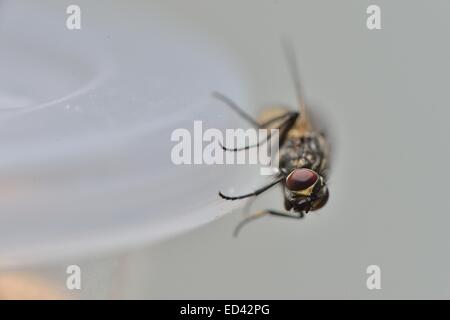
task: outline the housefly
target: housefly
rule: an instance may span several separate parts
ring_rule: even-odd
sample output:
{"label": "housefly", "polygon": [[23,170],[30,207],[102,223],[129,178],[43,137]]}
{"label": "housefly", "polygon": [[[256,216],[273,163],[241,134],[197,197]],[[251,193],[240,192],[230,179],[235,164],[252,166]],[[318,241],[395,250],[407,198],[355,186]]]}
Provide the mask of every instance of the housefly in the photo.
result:
{"label": "housefly", "polygon": [[[237,200],[256,196],[281,183],[283,188],[285,212],[271,209],[258,212],[250,216],[239,224],[234,232],[236,236],[242,226],[252,220],[267,214],[278,216],[302,219],[307,212],[319,210],[326,204],[329,198],[329,191],[327,185],[327,177],[329,165],[329,146],[325,134],[316,130],[307,113],[301,89],[295,54],[292,46],[284,43],[284,50],[295,89],[300,111],[292,111],[276,109],[267,110],[258,121],[249,115],[228,97],[218,93],[214,93],[215,97],[219,99],[227,105],[256,128],[274,128],[279,129],[279,169],[271,182],[250,193],[237,196],[228,196],[219,191],[219,196],[226,200]],[[230,149],[223,145],[224,151],[235,152],[254,147],[258,147],[259,143],[254,145]],[[268,134],[267,140],[271,138]]]}

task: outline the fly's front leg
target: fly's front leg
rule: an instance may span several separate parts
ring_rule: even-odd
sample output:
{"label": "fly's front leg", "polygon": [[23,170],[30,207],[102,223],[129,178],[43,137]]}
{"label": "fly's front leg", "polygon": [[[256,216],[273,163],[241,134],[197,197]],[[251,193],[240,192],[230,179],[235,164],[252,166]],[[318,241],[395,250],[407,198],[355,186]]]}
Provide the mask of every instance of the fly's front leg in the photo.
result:
{"label": "fly's front leg", "polygon": [[234,236],[237,237],[240,231],[243,227],[244,226],[250,222],[255,220],[268,214],[285,217],[294,218],[298,219],[303,218],[304,214],[300,212],[295,212],[295,214],[293,214],[289,212],[283,212],[272,210],[267,210],[263,211],[260,211],[253,214],[240,222],[236,227],[233,233]]}
{"label": "fly's front leg", "polygon": [[237,200],[246,198],[259,195],[282,181],[285,179],[283,175],[280,177],[268,184],[256,190],[256,191],[238,196],[228,196],[219,191],[219,196],[224,199],[227,200]]}
{"label": "fly's front leg", "polygon": [[292,212],[285,212],[273,210],[266,210],[265,213],[270,214],[276,216],[286,217],[291,218],[300,219],[304,217],[304,213],[300,212],[290,213]]}

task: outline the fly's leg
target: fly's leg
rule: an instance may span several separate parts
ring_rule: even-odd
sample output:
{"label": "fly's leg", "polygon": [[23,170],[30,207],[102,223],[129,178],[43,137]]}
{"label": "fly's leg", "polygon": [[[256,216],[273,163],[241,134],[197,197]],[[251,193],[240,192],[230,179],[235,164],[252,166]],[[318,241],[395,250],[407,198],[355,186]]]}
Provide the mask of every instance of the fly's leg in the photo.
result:
{"label": "fly's leg", "polygon": [[[299,115],[299,112],[289,111],[281,115],[275,117],[261,124],[248,114],[232,100],[224,95],[217,92],[213,92],[213,96],[218,99],[224,103],[240,115],[244,119],[252,125],[257,128],[265,128],[274,123],[283,119],[287,119],[281,123],[278,129],[280,129],[286,124],[290,124],[286,131],[290,129]],[[228,148],[224,146],[220,146],[226,151],[235,151],[233,152],[244,150],[255,147],[257,147],[261,144],[270,141],[271,135],[270,132],[262,142],[258,142],[257,144],[240,148]]]}
{"label": "fly's leg", "polygon": [[263,216],[267,213],[263,211],[259,211],[244,219],[238,224],[234,230],[233,235],[235,237],[237,237],[240,231],[244,226],[250,222]]}
{"label": "fly's leg", "polygon": [[250,123],[252,125],[257,128],[265,128],[275,122],[285,118],[289,115],[291,115],[296,112],[289,111],[284,113],[269,120],[260,124],[260,123],[247,113],[233,101],[233,100],[226,96],[218,92],[213,92],[212,95],[216,98],[224,103],[232,109],[239,115],[244,119]]}
{"label": "fly's leg", "polygon": [[[278,129],[282,131],[282,133],[280,136],[280,142],[284,140],[286,135],[290,128],[294,125],[299,114],[300,113],[294,112],[290,112],[280,118],[282,118],[286,117],[286,120],[283,121],[278,128],[274,128],[274,129]],[[238,148],[228,148],[222,145],[222,149],[226,151],[231,151],[235,152],[245,150],[252,148],[257,147],[264,143],[269,142],[272,136],[270,132],[269,132],[264,140],[253,145],[249,145],[244,147]],[[278,117],[277,117],[267,122],[270,124],[270,122],[274,122],[275,120],[279,120]]]}
{"label": "fly's leg", "polygon": [[262,217],[268,214],[285,217],[294,218],[299,219],[304,217],[303,213],[296,212],[295,215],[288,212],[281,212],[273,210],[264,210],[266,211],[261,211],[257,212],[243,220],[237,225],[233,233],[234,236],[237,237],[241,229],[250,222],[257,219]]}
{"label": "fly's leg", "polygon": [[300,212],[295,212],[294,214],[289,212],[285,212],[273,210],[266,210],[265,212],[272,215],[284,217],[291,218],[300,219],[304,217],[304,213]]}
{"label": "fly's leg", "polygon": [[265,128],[279,120],[286,118],[288,116],[294,116],[294,114],[297,114],[298,117],[298,113],[293,111],[289,111],[279,116],[277,116],[265,122],[264,121],[261,125],[260,124],[261,128]]}
{"label": "fly's leg", "polygon": [[234,102],[234,101],[222,94],[217,92],[212,92],[213,96],[224,103],[232,109],[237,113],[244,119],[257,128],[260,128],[260,124],[251,116],[248,114]]}
{"label": "fly's leg", "polygon": [[225,195],[221,192],[219,192],[219,196],[227,200],[235,200],[242,199],[250,197],[259,195],[260,194],[274,186],[284,180],[286,178],[283,176],[260,188],[253,192],[239,196],[227,196]]}
{"label": "fly's leg", "polygon": [[[250,197],[259,195],[273,186],[279,183],[285,179],[286,178],[286,174],[285,172],[281,172],[281,177],[279,177],[274,181],[267,185],[262,187],[259,189],[251,193],[246,194],[239,196],[230,197],[223,194],[219,191],[219,196],[227,200],[236,200]],[[282,134],[281,135],[283,140],[289,130],[293,125],[298,117],[298,113],[293,113],[293,115],[288,118],[288,120],[281,125],[280,130],[282,130]]]}

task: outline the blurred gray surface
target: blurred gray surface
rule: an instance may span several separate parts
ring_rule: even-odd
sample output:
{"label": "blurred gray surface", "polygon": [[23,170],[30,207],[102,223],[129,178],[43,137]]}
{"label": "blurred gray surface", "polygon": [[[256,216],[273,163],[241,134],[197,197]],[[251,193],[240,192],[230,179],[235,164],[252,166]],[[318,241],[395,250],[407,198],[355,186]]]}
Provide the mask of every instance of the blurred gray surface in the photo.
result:
{"label": "blurred gray surface", "polygon": [[[242,62],[251,81],[249,97],[255,104],[247,108],[253,113],[275,103],[295,106],[294,95],[279,44],[280,35],[288,35],[297,47],[301,74],[308,102],[319,107],[332,129],[335,155],[330,180],[331,199],[324,209],[300,221],[267,217],[248,226],[237,240],[232,237],[232,230],[242,217],[240,211],[187,234],[154,246],[137,248],[128,252],[109,253],[99,257],[25,268],[24,272],[34,272],[47,278],[58,287],[65,282],[65,264],[79,264],[83,271],[83,289],[75,296],[89,298],[300,298],[450,298],[450,272],[449,239],[450,211],[447,197],[450,155],[448,141],[450,135],[448,98],[450,7],[449,1],[375,1],[382,9],[382,30],[369,31],[366,27],[366,7],[374,1],[281,1],[223,1],[219,4],[208,1],[173,1],[155,6],[179,15],[181,22],[208,32],[211,37],[230,48]],[[372,264],[380,265],[382,273],[382,289],[370,291],[366,287],[366,267]],[[252,209],[280,207],[283,199],[279,190],[273,190],[256,201]]]}

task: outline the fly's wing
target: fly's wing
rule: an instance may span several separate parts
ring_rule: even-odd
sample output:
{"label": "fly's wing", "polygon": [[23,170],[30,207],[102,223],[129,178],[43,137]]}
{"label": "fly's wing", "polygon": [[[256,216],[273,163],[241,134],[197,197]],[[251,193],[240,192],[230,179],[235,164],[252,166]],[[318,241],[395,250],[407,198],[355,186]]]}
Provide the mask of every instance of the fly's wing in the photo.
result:
{"label": "fly's wing", "polygon": [[302,90],[295,50],[291,42],[284,38],[282,41],[282,46],[285,56],[287,65],[294,87],[296,94],[297,101],[299,105],[300,109],[300,115],[296,124],[296,128],[299,132],[297,133],[301,135],[312,130],[312,126],[306,108],[303,95]]}
{"label": "fly's wing", "polygon": [[317,135],[320,150],[323,152],[322,162],[320,170],[325,179],[328,178],[331,159],[331,147],[329,143],[329,133],[321,130],[329,126],[324,127],[322,123],[316,119],[316,108],[314,113],[310,115],[307,111],[302,90],[295,50],[291,42],[284,38],[282,41],[282,45],[288,68],[294,87],[297,99],[300,109],[300,114],[295,127],[290,130],[289,135],[290,138],[297,138],[306,135]]}
{"label": "fly's wing", "polygon": [[287,114],[290,110],[284,107],[272,107],[264,110],[259,116],[257,120],[259,124],[264,126],[263,127],[267,129],[279,128],[282,123],[285,119],[281,119],[277,121],[275,121],[269,125],[264,125],[266,123],[272,120],[280,117]]}
{"label": "fly's wing", "polygon": [[318,135],[319,146],[323,153],[323,156],[321,165],[320,172],[325,181],[328,181],[330,167],[331,157],[331,152],[330,145],[326,136],[324,132],[320,132]]}

